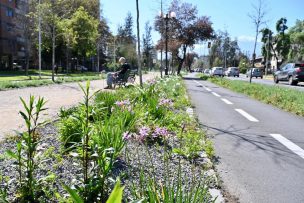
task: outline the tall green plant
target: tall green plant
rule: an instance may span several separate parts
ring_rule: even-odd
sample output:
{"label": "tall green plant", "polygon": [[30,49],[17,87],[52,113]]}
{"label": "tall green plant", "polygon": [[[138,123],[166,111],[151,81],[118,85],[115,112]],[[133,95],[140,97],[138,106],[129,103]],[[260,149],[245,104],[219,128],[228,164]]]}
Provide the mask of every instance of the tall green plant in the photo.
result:
{"label": "tall green plant", "polygon": [[20,141],[17,142],[17,152],[15,153],[10,150],[6,151],[8,155],[17,161],[19,178],[19,184],[20,202],[36,202],[38,198],[37,191],[40,190],[34,175],[35,170],[37,167],[36,161],[38,156],[36,151],[39,140],[39,135],[36,129],[42,124],[38,122],[42,112],[46,110],[44,107],[46,102],[43,97],[39,97],[36,102],[34,96],[30,96],[28,105],[22,98],[20,98],[23,105],[25,111],[20,111],[20,114],[24,120],[26,125],[27,131],[23,133],[18,133],[21,137]]}

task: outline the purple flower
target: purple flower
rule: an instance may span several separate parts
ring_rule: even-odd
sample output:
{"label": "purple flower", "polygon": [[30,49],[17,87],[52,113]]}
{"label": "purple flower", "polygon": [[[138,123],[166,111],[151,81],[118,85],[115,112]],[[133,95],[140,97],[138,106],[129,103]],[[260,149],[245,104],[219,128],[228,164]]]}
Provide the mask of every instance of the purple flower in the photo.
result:
{"label": "purple flower", "polygon": [[159,105],[162,106],[170,107],[173,106],[173,103],[171,99],[169,99],[161,98],[159,101]]}
{"label": "purple flower", "polygon": [[128,132],[124,132],[123,135],[123,140],[130,140],[132,138],[132,134],[127,131]]}
{"label": "purple flower", "polygon": [[142,126],[139,130],[139,136],[143,137],[144,138],[148,136],[150,132],[150,128],[148,127],[143,126],[143,128]]}
{"label": "purple flower", "polygon": [[150,85],[152,85],[156,84],[157,81],[155,79],[151,79],[146,82]]}
{"label": "purple flower", "polygon": [[152,137],[159,137],[160,136],[165,137],[169,135],[169,134],[168,130],[164,127],[160,128],[162,127],[156,127],[152,135],[154,136]]}
{"label": "purple flower", "polygon": [[129,99],[121,101],[116,101],[115,104],[116,105],[121,108],[121,109],[130,111],[131,112],[132,111],[131,102],[130,103]]}

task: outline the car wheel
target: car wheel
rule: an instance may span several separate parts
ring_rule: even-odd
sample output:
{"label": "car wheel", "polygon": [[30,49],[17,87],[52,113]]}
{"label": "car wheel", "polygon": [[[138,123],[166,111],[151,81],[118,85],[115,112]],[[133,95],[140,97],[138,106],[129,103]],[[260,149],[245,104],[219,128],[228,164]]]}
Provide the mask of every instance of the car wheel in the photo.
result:
{"label": "car wheel", "polygon": [[239,77],[239,75],[236,76]]}
{"label": "car wheel", "polygon": [[256,79],[258,78],[257,76]]}
{"label": "car wheel", "polygon": [[261,76],[261,79],[263,79],[263,76]]}
{"label": "car wheel", "polygon": [[279,83],[278,77],[276,76],[274,76],[274,81],[276,84]]}
{"label": "car wheel", "polygon": [[288,81],[289,85],[297,85],[297,81],[294,81],[292,76],[289,76],[289,80]]}

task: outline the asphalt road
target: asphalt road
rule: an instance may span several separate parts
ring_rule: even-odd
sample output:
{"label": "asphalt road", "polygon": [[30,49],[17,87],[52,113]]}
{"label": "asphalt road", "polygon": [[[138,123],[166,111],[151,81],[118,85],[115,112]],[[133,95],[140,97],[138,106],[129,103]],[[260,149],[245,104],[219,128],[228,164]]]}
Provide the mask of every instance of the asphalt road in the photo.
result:
{"label": "asphalt road", "polygon": [[207,81],[202,81],[195,79],[194,75],[185,77],[185,82],[196,113],[200,121],[207,130],[207,133],[212,136],[218,161],[216,167],[223,183],[223,187],[227,189],[230,194],[238,198],[240,202],[273,203],[284,203],[288,202],[297,203],[304,203],[304,129],[304,118],[296,116],[278,109],[270,105],[267,105],[242,95],[217,86]]}
{"label": "asphalt road", "polygon": [[[263,84],[268,85],[272,85],[294,89],[301,90],[299,91],[304,91],[304,84],[303,82],[299,83],[298,84],[297,86],[293,86],[289,85],[287,81],[281,81],[277,84],[275,84],[273,80],[268,79],[252,78],[252,82],[255,83]],[[240,80],[249,82],[249,78],[245,78],[247,77],[243,74],[240,74],[240,77],[229,77],[225,76],[225,78],[232,80]]]}

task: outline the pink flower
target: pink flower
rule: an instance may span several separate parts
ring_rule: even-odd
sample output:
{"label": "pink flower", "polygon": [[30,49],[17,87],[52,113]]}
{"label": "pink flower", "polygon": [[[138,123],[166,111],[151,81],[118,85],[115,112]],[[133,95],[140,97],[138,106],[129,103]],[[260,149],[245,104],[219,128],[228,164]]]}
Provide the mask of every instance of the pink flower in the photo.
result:
{"label": "pink flower", "polygon": [[173,106],[173,103],[171,99],[169,99],[161,98],[159,101],[159,105],[162,106],[170,107]]}
{"label": "pink flower", "polygon": [[123,135],[123,140],[130,140],[132,138],[132,134],[127,131],[128,132],[124,132]]}
{"label": "pink flower", "polygon": [[169,135],[169,134],[168,130],[164,127],[162,128],[160,127],[156,127],[152,135],[154,136],[152,137],[158,137],[160,136],[165,137]]}

